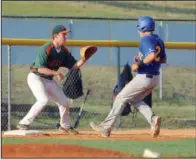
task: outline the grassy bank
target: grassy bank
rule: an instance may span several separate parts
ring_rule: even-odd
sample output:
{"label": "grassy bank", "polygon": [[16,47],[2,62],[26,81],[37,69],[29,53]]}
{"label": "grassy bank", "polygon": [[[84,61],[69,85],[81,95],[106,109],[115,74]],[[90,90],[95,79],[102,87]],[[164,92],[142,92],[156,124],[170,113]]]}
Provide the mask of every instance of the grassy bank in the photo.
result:
{"label": "grassy bank", "polygon": [[[174,106],[195,105],[195,87],[193,87],[195,84],[195,73],[194,75],[195,67],[166,67],[163,71],[163,100],[159,100],[159,87],[156,88],[153,93],[153,101],[154,105],[161,106]],[[92,91],[90,97],[88,100],[88,104],[93,105],[99,105],[104,107],[111,104],[112,91],[117,81],[116,76],[117,78],[117,68],[113,66],[102,66],[88,65],[82,68],[82,76],[84,88],[84,92],[89,87]],[[30,104],[34,103],[35,99],[32,94],[28,86],[26,81],[29,70],[29,65],[13,65],[12,68],[11,79],[12,77],[12,102],[16,104]],[[3,64],[2,69],[2,98],[6,100],[7,94],[7,66]],[[75,101],[76,105],[81,103],[82,98]],[[62,74],[66,74],[68,70],[61,70]],[[62,81],[58,83],[62,86]]]}
{"label": "grassy bank", "polygon": [[158,2],[154,1],[134,1],[128,2],[118,1],[114,2],[110,1],[105,2],[101,1],[89,2],[78,2],[74,1],[58,2],[33,2],[29,1],[29,2],[12,1],[10,2],[2,2],[2,15],[25,15],[58,16],[81,16],[100,17],[104,17],[133,18],[137,18],[142,15],[147,15],[152,16],[156,18],[162,18],[166,19],[175,18],[180,19],[189,17],[189,19],[195,19],[195,2],[193,1],[186,2],[182,1],[177,2],[175,1]]}

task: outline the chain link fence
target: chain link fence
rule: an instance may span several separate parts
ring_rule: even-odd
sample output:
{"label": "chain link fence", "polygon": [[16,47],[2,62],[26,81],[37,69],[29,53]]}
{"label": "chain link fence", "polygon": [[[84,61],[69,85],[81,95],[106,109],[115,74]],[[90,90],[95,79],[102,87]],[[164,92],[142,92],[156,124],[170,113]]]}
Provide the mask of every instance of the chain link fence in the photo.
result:
{"label": "chain link fence", "polygon": [[[188,66],[170,65],[170,63],[162,68],[162,79],[161,100],[160,97],[160,87],[157,87],[152,94],[153,101],[152,105],[154,111],[162,116],[163,116],[163,126],[168,128],[176,126],[176,122],[179,123],[179,127],[195,126],[194,115],[195,117],[194,107],[196,99],[195,96],[196,92],[195,87],[196,83],[195,82],[196,77],[195,70],[195,66]],[[84,91],[84,94],[87,89],[91,89],[91,93],[88,97],[83,110],[79,126],[78,129],[89,129],[89,122],[94,121],[98,122],[103,120],[107,115],[111,108],[112,100],[112,92],[117,82],[118,67],[110,65],[87,64],[81,68]],[[32,94],[27,84],[27,77],[30,65],[15,65],[11,65],[11,114],[11,129],[15,129],[19,121],[24,117],[36,100]],[[32,129],[55,129],[56,125],[59,121],[59,115],[58,108],[54,103],[50,102],[48,104],[32,124]],[[2,130],[8,130],[8,65],[2,65],[2,115]],[[136,119],[136,126],[133,122],[133,112],[129,115],[121,118],[117,123],[117,128],[148,127],[148,124],[138,112]],[[73,124],[77,117],[81,105],[83,101],[84,96],[83,96],[75,100],[70,100],[70,110],[71,124]],[[179,56],[186,54],[187,59],[192,60],[195,56],[195,54],[191,56],[191,52],[187,50],[179,50]],[[12,46],[11,53],[11,59],[16,58],[25,58],[15,55],[15,49],[22,48],[25,46]],[[68,72],[68,69],[59,69],[65,76]],[[28,46],[29,48],[38,49],[38,47],[32,46]],[[167,50],[167,54],[171,54],[171,50]],[[62,87],[62,81],[57,83]],[[26,58],[30,57],[27,52]],[[103,53],[102,57],[106,56]],[[32,62],[35,60],[32,57]],[[122,70],[123,66],[119,69]],[[2,53],[6,55],[6,52]]]}
{"label": "chain link fence", "polygon": [[[106,116],[109,111],[111,107],[112,90],[116,83],[117,71],[117,66],[104,66],[92,65],[87,63],[81,68],[83,87],[83,91],[85,95],[86,89],[91,89],[91,93],[88,97],[83,109],[82,116],[80,121],[79,128],[88,128],[89,122],[92,121],[102,120]],[[25,116],[30,109],[32,105],[36,102],[36,100],[28,86],[27,81],[27,77],[29,70],[30,65],[17,65],[13,64],[15,65],[11,65],[11,120],[11,129],[16,129],[16,126],[21,119]],[[58,106],[51,101],[34,121],[31,128],[36,129],[55,129],[56,125],[59,121],[59,113]],[[3,64],[2,68],[2,72],[3,76],[2,81],[2,129],[5,130],[8,128],[8,78],[8,66]],[[70,110],[71,124],[73,124],[76,119],[83,101],[84,94],[83,96],[73,100],[70,99]],[[15,55],[15,50],[25,46],[11,46],[11,57],[22,58]],[[61,68],[60,71],[66,76],[68,69]],[[54,77],[62,88],[63,82],[60,82]],[[38,49],[40,47],[27,46],[29,47]],[[25,58],[28,58],[28,52],[27,55]],[[34,60],[32,58],[32,63]],[[3,52],[5,54],[7,53]]]}

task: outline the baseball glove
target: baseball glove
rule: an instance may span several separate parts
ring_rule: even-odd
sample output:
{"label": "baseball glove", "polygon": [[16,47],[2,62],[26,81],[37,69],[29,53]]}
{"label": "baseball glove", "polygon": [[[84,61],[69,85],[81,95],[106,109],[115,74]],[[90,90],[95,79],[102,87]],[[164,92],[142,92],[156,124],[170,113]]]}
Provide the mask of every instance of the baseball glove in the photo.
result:
{"label": "baseball glove", "polygon": [[98,48],[95,46],[84,46],[86,47],[82,47],[80,50],[80,52],[81,58],[85,61],[86,61],[96,52]]}

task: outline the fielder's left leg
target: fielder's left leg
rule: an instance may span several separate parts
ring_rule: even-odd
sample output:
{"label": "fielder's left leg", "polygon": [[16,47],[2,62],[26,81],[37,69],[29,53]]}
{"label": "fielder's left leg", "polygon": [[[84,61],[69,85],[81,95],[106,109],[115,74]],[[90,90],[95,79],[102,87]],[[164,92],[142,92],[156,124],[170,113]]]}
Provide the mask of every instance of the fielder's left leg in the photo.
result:
{"label": "fielder's left leg", "polygon": [[59,131],[64,132],[70,134],[74,134],[74,135],[78,134],[78,130],[77,132],[70,124],[70,116],[69,112],[70,114],[69,107],[69,101],[68,99],[63,92],[62,87],[61,89],[54,79],[50,84],[51,84],[51,86],[49,90],[49,94],[52,100],[58,105],[60,117],[60,124]]}

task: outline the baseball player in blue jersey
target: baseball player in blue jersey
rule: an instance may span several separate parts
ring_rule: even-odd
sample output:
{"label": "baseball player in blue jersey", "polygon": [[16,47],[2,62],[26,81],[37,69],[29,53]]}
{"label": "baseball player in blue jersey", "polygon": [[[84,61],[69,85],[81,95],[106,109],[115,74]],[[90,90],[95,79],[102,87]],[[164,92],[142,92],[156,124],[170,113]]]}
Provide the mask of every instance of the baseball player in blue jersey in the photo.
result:
{"label": "baseball player in blue jersey", "polygon": [[161,121],[161,117],[154,114],[150,107],[142,100],[159,84],[159,70],[162,63],[166,63],[166,56],[164,43],[159,36],[153,33],[155,29],[155,22],[153,18],[148,16],[143,16],[138,19],[137,29],[141,38],[139,49],[139,55],[134,57],[134,62],[131,67],[132,71],[137,72],[137,74],[132,81],[129,82],[121,91],[117,96],[113,104],[113,106],[107,117],[106,117],[104,121],[97,125],[91,121],[90,125],[92,129],[99,132],[102,137],[109,137],[111,133],[113,127],[117,119],[120,115],[124,108],[126,103],[134,104],[139,111],[145,118],[151,126],[152,136],[157,137],[160,132]]}

